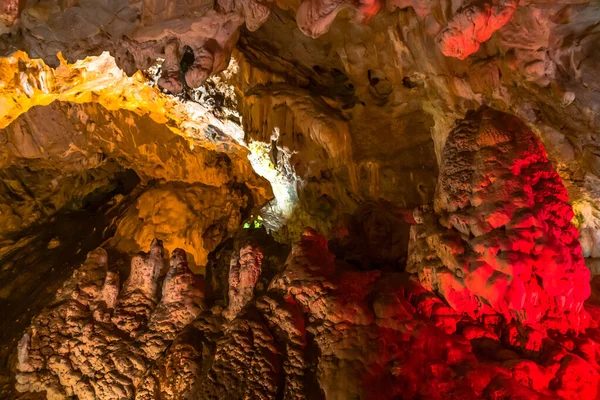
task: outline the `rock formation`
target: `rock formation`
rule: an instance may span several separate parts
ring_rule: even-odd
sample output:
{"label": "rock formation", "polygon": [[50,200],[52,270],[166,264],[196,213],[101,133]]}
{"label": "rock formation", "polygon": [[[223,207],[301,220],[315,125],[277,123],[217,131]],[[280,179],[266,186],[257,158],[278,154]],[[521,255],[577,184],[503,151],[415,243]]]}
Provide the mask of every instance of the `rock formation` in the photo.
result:
{"label": "rock formation", "polygon": [[444,149],[433,213],[421,212],[418,217],[419,223],[412,228],[410,256],[407,271],[418,274],[420,282],[427,290],[439,292],[454,310],[478,318],[499,313],[508,322],[515,320],[521,324],[544,332],[548,329],[582,331],[588,326],[588,317],[582,310],[583,303],[590,295],[589,281],[590,273],[584,264],[577,231],[571,223],[573,215],[566,190],[535,135],[517,117],[484,108],[467,115],[450,134]]}
{"label": "rock formation", "polygon": [[[504,325],[500,316],[489,314],[478,321],[448,305],[400,272],[359,271],[338,260],[329,252],[326,238],[309,228],[292,250],[280,273],[275,276],[266,292],[252,300],[236,318],[223,319],[220,307],[202,311],[202,295],[185,263],[185,253],[176,249],[164,281],[160,303],[150,300],[156,287],[156,277],[144,273],[155,271],[162,246],[155,240],[150,253],[137,256],[132,260],[132,275],[117,298],[115,274],[106,272],[106,252],[96,249],[65,285],[51,306],[36,318],[18,346],[18,389],[22,391],[47,391],[49,398],[60,398],[74,394],[80,398],[247,398],[324,398],[413,398],[420,395],[429,398],[489,398],[523,396],[530,398],[595,398],[598,379],[595,346],[598,330],[594,327],[575,339],[556,331],[543,338],[521,325]],[[135,326],[119,323],[126,308],[129,316],[140,315]],[[254,249],[245,245],[242,258],[256,257]],[[239,306],[239,299],[232,298],[228,308]],[[514,342],[527,332],[527,342]],[[448,330],[449,320],[454,320],[454,330]]]}
{"label": "rock formation", "polygon": [[261,273],[262,261],[263,257],[262,250],[249,242],[244,245],[239,253],[233,252],[231,259],[228,283],[229,283],[228,300],[228,307],[224,314],[227,319],[234,319],[242,309],[252,298],[254,293],[254,289]]}
{"label": "rock formation", "polygon": [[0,399],[499,399],[596,399],[600,394],[600,218],[600,87],[598,80],[600,6],[587,0],[386,0],[300,0],[138,1],[6,0],[0,8]]}
{"label": "rock formation", "polygon": [[508,23],[515,11],[518,5],[518,1],[480,1],[468,2],[460,7],[452,18],[438,35],[437,39],[443,55],[464,59],[479,50],[481,44],[489,40],[494,33]]}
{"label": "rock formation", "polygon": [[81,399],[112,399],[133,398],[138,384],[148,366],[162,354],[178,333],[200,313],[203,307],[203,293],[201,287],[187,265],[185,252],[179,248],[174,251],[169,269],[163,283],[162,298],[158,299],[158,280],[162,267],[163,246],[159,240],[153,240],[150,253],[137,255],[132,259],[130,275],[119,292],[119,274],[107,268],[107,252],[99,248],[88,254],[86,261],[65,283],[47,309],[37,316],[19,343],[17,369],[17,391],[46,392],[48,398],[67,398],[74,395]]}

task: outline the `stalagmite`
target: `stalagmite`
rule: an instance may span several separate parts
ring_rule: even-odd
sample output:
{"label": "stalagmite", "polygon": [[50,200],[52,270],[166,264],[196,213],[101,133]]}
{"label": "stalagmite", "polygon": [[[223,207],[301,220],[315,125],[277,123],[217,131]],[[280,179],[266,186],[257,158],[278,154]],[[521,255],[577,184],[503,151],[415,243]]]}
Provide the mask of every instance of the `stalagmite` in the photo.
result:
{"label": "stalagmite", "polygon": [[114,399],[133,398],[137,385],[145,372],[170,344],[179,332],[201,312],[203,295],[196,277],[188,270],[183,250],[174,251],[172,265],[165,279],[159,302],[158,281],[162,265],[163,246],[160,240],[154,239],[149,253],[135,256],[131,263],[131,272],[118,296],[118,273],[107,270],[107,253],[100,248],[88,254],[87,260],[65,283],[53,302],[35,318],[19,345],[19,358],[17,364],[17,389],[21,391],[46,392],[49,398],[67,398],[74,395],[81,399]]}
{"label": "stalagmite", "polygon": [[509,323],[513,321],[546,333],[546,329],[583,331],[589,325],[589,316],[582,309],[582,304],[590,295],[589,272],[584,263],[576,229],[571,223],[573,213],[566,190],[537,137],[516,117],[484,107],[459,122],[447,139],[434,204],[434,215],[420,215],[421,223],[412,227],[410,259],[407,270],[418,275],[424,287],[441,295],[456,312],[469,314],[472,318],[479,318],[498,313]]}

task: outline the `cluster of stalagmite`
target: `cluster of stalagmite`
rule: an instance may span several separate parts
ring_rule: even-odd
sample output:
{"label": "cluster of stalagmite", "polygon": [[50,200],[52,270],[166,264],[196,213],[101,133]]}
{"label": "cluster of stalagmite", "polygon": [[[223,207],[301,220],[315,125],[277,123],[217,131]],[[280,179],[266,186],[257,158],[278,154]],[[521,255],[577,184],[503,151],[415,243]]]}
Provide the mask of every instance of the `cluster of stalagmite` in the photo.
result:
{"label": "cluster of stalagmite", "polygon": [[498,313],[507,321],[515,320],[522,324],[544,332],[548,329],[582,331],[588,326],[588,317],[582,306],[590,294],[590,273],[584,263],[577,230],[572,224],[573,212],[568,200],[568,194],[538,138],[516,117],[484,107],[458,123],[448,138],[444,151],[433,211],[419,210],[416,220],[420,223],[412,228],[408,271],[417,274],[422,285],[428,290],[438,292],[455,311],[477,318]]}
{"label": "cluster of stalagmite", "polygon": [[146,370],[167,348],[178,333],[198,315],[203,307],[203,293],[195,277],[188,268],[185,253],[177,248],[173,253],[170,268],[164,280],[161,298],[158,289],[159,276],[163,266],[163,248],[160,240],[153,240],[150,253],[137,255],[132,259],[130,275],[120,290],[118,273],[108,270],[106,252],[100,248],[90,253],[85,262],[64,285],[50,305],[35,318],[19,344],[17,370],[17,390],[24,392],[46,392],[47,399],[65,399],[76,395],[80,399],[115,399],[133,398],[137,386]]}
{"label": "cluster of stalagmite", "polygon": [[[544,341],[539,354],[524,358],[517,348],[500,341],[502,325],[489,318],[481,324],[447,306],[445,302],[399,272],[360,271],[335,258],[328,247],[327,238],[307,228],[264,293],[230,298],[228,312],[218,305],[202,311],[202,293],[197,288],[180,249],[174,251],[159,301],[157,286],[163,248],[157,240],[149,253],[133,257],[131,275],[120,292],[117,275],[106,271],[107,254],[101,249],[95,250],[59,291],[54,302],[35,319],[19,344],[17,387],[21,392],[46,391],[47,398],[143,399],[231,399],[254,398],[272,399],[355,398],[492,398],[520,396],[526,398],[558,397],[567,399],[594,398],[598,381],[594,329],[575,339],[557,333]],[[233,264],[228,276],[239,293],[252,293],[264,249],[263,245],[240,246],[240,264]],[[461,322],[449,332],[440,317]],[[239,279],[246,272],[253,279]]]}

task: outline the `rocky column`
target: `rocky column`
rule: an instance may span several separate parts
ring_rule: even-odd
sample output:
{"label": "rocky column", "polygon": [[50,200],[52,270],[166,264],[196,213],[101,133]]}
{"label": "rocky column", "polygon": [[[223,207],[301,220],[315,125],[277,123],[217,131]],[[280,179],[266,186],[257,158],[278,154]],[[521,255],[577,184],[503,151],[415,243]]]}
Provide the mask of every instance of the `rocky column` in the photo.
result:
{"label": "rocky column", "polygon": [[171,257],[170,268],[165,278],[162,289],[162,299],[152,314],[148,328],[148,332],[138,339],[148,356],[152,359],[156,359],[166,348],[170,341],[174,339],[176,334],[184,328],[196,318],[204,307],[203,303],[204,293],[201,283],[194,275],[189,268],[185,251],[181,249],[175,249]]}
{"label": "rocky column", "polygon": [[589,273],[584,263],[576,229],[571,223],[573,215],[566,190],[550,162],[540,141],[526,125],[514,116],[484,107],[457,123],[445,145],[433,212],[420,210],[414,217],[421,224],[412,227],[407,270],[418,275],[421,284],[428,290],[438,292],[455,311],[478,318],[484,315],[499,314],[507,321],[514,321],[540,332],[553,329],[565,332],[569,329],[582,330],[587,326],[587,314],[582,308],[583,301],[590,295]]}
{"label": "rocky column", "polygon": [[156,239],[152,242],[150,254],[140,254],[132,259],[130,275],[124,285],[119,305],[116,309],[112,319],[114,324],[118,326],[121,330],[125,331],[135,336],[139,329],[147,323],[150,317],[150,314],[156,305],[157,301],[157,294],[158,278],[163,264],[162,260],[163,254],[163,250],[162,241]]}
{"label": "rocky column", "polygon": [[234,252],[231,259],[229,277],[229,292],[228,290],[229,304],[223,315],[230,320],[236,317],[245,305],[252,299],[255,287],[261,272],[263,255],[261,248],[248,242],[240,249],[239,253]]}

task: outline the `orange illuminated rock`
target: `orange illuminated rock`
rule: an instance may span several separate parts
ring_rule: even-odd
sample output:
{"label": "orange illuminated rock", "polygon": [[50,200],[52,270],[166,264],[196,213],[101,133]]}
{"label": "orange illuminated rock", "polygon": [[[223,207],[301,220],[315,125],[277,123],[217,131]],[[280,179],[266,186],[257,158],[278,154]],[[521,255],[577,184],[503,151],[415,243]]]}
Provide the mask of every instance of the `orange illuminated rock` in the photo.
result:
{"label": "orange illuminated rock", "polygon": [[466,58],[477,51],[482,43],[491,38],[492,34],[504,26],[510,19],[514,13],[518,5],[518,1],[514,0],[475,0],[475,1],[462,5],[457,11],[446,27],[442,29],[437,38],[438,44],[443,54],[447,56],[458,58],[462,60]]}
{"label": "orange illuminated rock", "polygon": [[227,238],[232,236],[241,223],[240,209],[247,206],[247,198],[238,190],[233,190],[225,185],[218,187],[199,185],[166,184],[151,188],[139,196],[133,205],[124,214],[118,223],[115,236],[109,240],[112,245],[130,253],[136,253],[155,237],[160,237],[167,248],[180,248],[188,250],[189,263],[195,272],[201,272],[207,260],[208,254]]}

